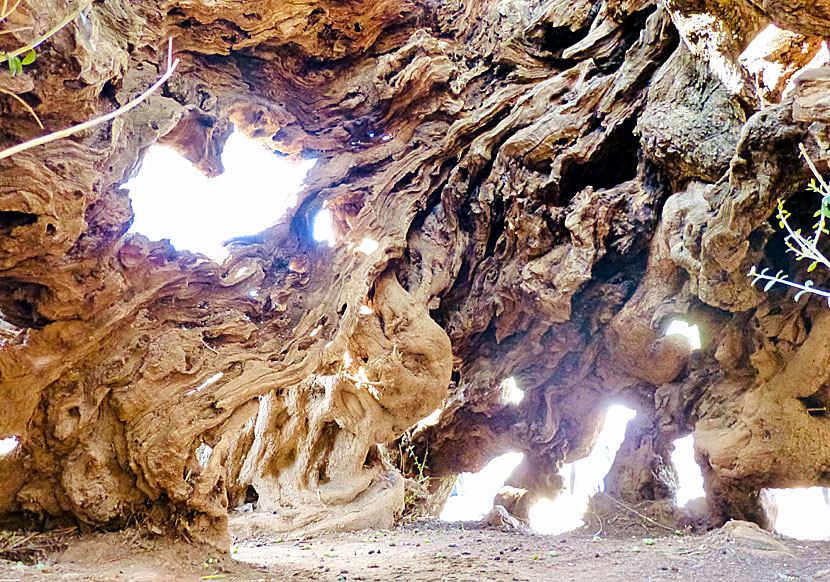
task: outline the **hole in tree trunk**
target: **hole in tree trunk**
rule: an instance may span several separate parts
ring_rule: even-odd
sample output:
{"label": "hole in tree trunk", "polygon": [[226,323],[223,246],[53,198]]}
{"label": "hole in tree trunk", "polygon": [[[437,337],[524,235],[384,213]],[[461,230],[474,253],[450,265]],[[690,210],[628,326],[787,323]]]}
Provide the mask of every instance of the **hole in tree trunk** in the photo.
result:
{"label": "hole in tree trunk", "polygon": [[25,226],[33,224],[37,222],[38,216],[35,214],[26,213],[17,211],[0,211],[0,235],[9,235],[13,229],[20,226]]}
{"label": "hole in tree trunk", "polygon": [[500,488],[504,486],[506,480],[524,457],[523,453],[511,452],[492,459],[479,473],[463,473],[458,477],[448,500],[440,516],[444,520],[451,521],[474,520],[479,519],[487,513],[493,506],[493,499]]}
{"label": "hole in tree trunk", "polygon": [[694,458],[694,438],[692,434],[674,441],[674,450],[671,456],[671,460],[675,467],[678,479],[678,487],[676,495],[676,503],[679,508],[685,506],[690,500],[705,496],[702,471]]}
{"label": "hole in tree trunk", "polygon": [[635,411],[621,405],[613,405],[608,408],[603,427],[591,452],[587,457],[562,466],[560,473],[564,480],[565,486],[560,495],[554,500],[542,499],[536,503],[530,512],[530,526],[539,533],[548,534],[556,534],[575,529],[584,525],[583,515],[587,509],[590,497],[604,488],[604,480],[614,461],[615,456],[623,441],[627,424],[636,415]]}
{"label": "hole in tree trunk", "polygon": [[830,540],[830,491],[824,487],[811,487],[809,488],[775,489],[766,489],[772,495],[777,507],[777,515],[775,523],[775,532],[798,539],[811,540]]}
{"label": "hole in tree trunk", "polygon": [[828,405],[830,405],[830,387],[824,386],[808,397],[797,398],[804,406],[808,414],[813,417],[820,418],[824,418],[828,417]]}
{"label": "hole in tree trunk", "polygon": [[260,242],[257,233],[275,224],[295,202],[303,181],[316,160],[306,160],[298,164],[275,155],[257,143],[235,132],[228,138],[222,157],[226,172],[215,178],[208,178],[177,152],[167,147],[155,146],[150,148],[137,175],[127,183],[135,216],[130,232],[141,233],[153,240],[168,239],[176,249],[202,253],[216,260],[223,260],[227,255],[225,241],[243,245]]}
{"label": "hole in tree trunk", "polygon": [[253,504],[258,502],[259,496],[257,491],[253,485],[248,485],[246,489],[245,498],[245,503],[248,504],[248,503]]}
{"label": "hole in tree trunk", "polygon": [[15,436],[5,438],[0,440],[0,458],[8,455],[15,451],[15,450],[19,445],[19,439]]}

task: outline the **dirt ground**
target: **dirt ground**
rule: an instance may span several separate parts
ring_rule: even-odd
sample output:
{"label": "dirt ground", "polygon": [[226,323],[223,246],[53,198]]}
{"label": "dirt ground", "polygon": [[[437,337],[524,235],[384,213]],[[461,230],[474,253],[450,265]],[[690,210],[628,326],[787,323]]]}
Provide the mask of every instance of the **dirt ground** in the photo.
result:
{"label": "dirt ground", "polygon": [[[26,554],[28,564],[17,561],[0,560],[0,582],[39,580],[156,582],[213,580],[244,581],[308,580],[337,582],[358,581],[525,582],[559,580],[594,582],[600,580],[645,581],[830,581],[830,542],[801,541],[770,534],[744,522],[732,522],[723,528],[704,535],[687,535],[639,526],[601,532],[593,525],[561,535],[547,536],[525,531],[495,528],[479,523],[450,523],[432,519],[409,521],[391,530],[376,530],[324,535],[298,540],[244,535],[244,518],[236,518],[232,529],[238,533],[230,556],[165,538],[143,535],[137,531],[65,536],[59,542],[65,549]],[[48,539],[36,537],[27,543],[49,548]]]}

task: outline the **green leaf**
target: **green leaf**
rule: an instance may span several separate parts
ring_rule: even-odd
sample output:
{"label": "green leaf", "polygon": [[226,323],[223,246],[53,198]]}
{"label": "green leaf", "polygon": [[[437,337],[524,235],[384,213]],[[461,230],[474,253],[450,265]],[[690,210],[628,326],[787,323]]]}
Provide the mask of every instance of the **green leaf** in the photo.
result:
{"label": "green leaf", "polygon": [[765,292],[769,291],[771,287],[775,284],[776,280],[774,279],[770,279],[766,284],[763,290]]}
{"label": "green leaf", "polygon": [[31,49],[23,58],[21,62],[23,66],[24,65],[28,65],[31,64],[35,61],[36,57],[36,53],[35,49]]}
{"label": "green leaf", "polygon": [[814,262],[808,267],[807,271],[810,272],[814,271],[817,266],[818,262]]}

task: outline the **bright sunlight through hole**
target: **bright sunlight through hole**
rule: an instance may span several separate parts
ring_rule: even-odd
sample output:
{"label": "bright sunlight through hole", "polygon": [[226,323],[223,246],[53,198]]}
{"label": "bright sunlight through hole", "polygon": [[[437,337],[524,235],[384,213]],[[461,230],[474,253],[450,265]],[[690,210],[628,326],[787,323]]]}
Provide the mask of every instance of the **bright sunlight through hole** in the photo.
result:
{"label": "bright sunlight through hole", "polygon": [[[604,426],[590,455],[582,460],[563,466],[560,472],[565,481],[566,487],[555,501],[541,500],[530,510],[530,526],[542,534],[557,534],[583,525],[582,517],[587,507],[588,499],[603,487],[603,481],[623,440],[627,422],[635,416],[635,411],[620,405],[615,405],[608,408]],[[520,453],[508,453],[494,459],[478,474],[461,473],[441,515],[442,519],[452,521],[479,519],[492,508],[494,498],[524,456]]]}
{"label": "bright sunlight through hole", "polygon": [[692,434],[674,441],[674,450],[671,455],[671,460],[677,472],[679,486],[676,495],[676,503],[678,507],[683,507],[691,500],[705,495],[703,484],[703,477],[701,469],[694,459],[694,438]]}
{"label": "bright sunlight through hole", "polygon": [[202,253],[218,261],[228,256],[222,242],[235,237],[255,234],[273,225],[294,204],[305,177],[316,160],[294,163],[278,156],[235,131],[228,139],[222,158],[225,172],[216,178],[207,178],[188,161],[170,148],[158,146],[150,148],[137,175],[124,186],[129,189],[135,217],[130,232],[141,233],[152,240],[169,239],[176,249]]}
{"label": "bright sunlight through hole", "polygon": [[316,241],[321,243],[325,242],[330,246],[334,245],[335,241],[333,230],[332,218],[330,210],[325,209],[321,209],[315,217],[313,227],[313,236]]}
{"label": "bright sunlight through hole", "polygon": [[681,335],[686,337],[689,341],[692,348],[696,350],[701,348],[701,343],[699,329],[697,325],[690,325],[686,322],[682,320],[673,320],[666,330],[665,335]]}
{"label": "bright sunlight through hole", "polygon": [[558,497],[553,501],[542,499],[530,510],[530,524],[533,529],[544,534],[557,534],[575,529],[584,525],[583,516],[587,508],[590,497],[604,488],[604,480],[624,439],[627,423],[636,416],[636,411],[621,405],[610,406],[606,413],[605,422],[594,447],[588,457],[563,466],[560,472],[565,482],[565,487]]}
{"label": "bright sunlight through hole", "polygon": [[524,398],[524,391],[519,388],[514,377],[511,376],[503,381],[501,385],[502,397],[505,402],[512,404],[519,404]]}
{"label": "bright sunlight through hole", "polygon": [[0,440],[0,457],[8,455],[16,449],[19,444],[19,439],[15,436],[5,438]]}
{"label": "bright sunlight through hole", "polygon": [[523,453],[511,452],[492,459],[479,473],[461,473],[440,516],[445,521],[479,520],[493,507],[494,498],[506,480],[523,458]]}
{"label": "bright sunlight through hole", "polygon": [[355,250],[369,256],[379,248],[379,243],[372,239],[364,238],[361,243]]}
{"label": "bright sunlight through hole", "polygon": [[830,540],[830,492],[827,488],[817,487],[809,488],[785,489],[766,489],[772,494],[777,506],[777,517],[775,523],[775,532],[798,539],[813,540]]}

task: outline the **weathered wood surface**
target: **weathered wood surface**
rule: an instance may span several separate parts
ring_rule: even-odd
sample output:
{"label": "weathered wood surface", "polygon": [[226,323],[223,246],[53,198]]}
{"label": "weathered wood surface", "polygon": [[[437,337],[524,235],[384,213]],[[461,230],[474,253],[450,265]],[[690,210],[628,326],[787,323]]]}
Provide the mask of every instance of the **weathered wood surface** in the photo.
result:
{"label": "weathered wood surface", "polygon": [[[6,322],[0,356],[0,437],[19,436],[21,449],[0,462],[0,514],[20,512],[117,528],[139,515],[220,547],[227,543],[227,511],[256,489],[261,527],[298,531],[386,524],[403,504],[403,480],[378,449],[441,406],[439,422],[411,436],[418,456],[429,450],[427,472],[436,478],[478,468],[507,449],[527,453],[510,482],[533,500],[559,492],[558,466],[588,453],[609,402],[630,401],[642,413],[615,466],[642,469],[612,471],[608,487],[621,498],[666,502],[671,440],[693,431],[710,501],[710,524],[735,516],[767,524],[759,489],[830,483],[830,422],[807,414],[802,397],[828,404],[830,311],[822,303],[754,289],[745,274],[753,264],[767,264],[803,275],[766,222],[779,198],[797,193],[809,175],[796,149],[802,142],[824,172],[830,155],[822,72],[809,73],[781,98],[782,85],[759,94],[737,56],[770,21],[793,32],[786,42],[812,55],[828,32],[827,3],[721,3],[714,13],[701,2],[488,0],[176,2],[105,0],[51,39],[23,75],[0,74],[0,87],[26,98],[52,131],[116,108],[151,85],[160,74],[168,36],[183,64],[161,92],[128,115],[93,131],[0,161],[0,309]],[[295,208],[281,224],[236,244],[224,265],[136,235],[124,236],[133,216],[123,184],[154,142],[173,146],[209,176],[222,171],[219,156],[232,124],[273,151],[319,159]],[[19,47],[73,9],[73,3],[28,0],[4,24],[32,29],[0,37],[1,48]],[[34,120],[13,99],[0,95],[2,148],[40,134]],[[700,324],[705,346],[698,352],[663,331],[674,316]],[[332,248],[313,242],[310,223],[323,206],[333,213],[338,241]],[[527,395],[520,406],[502,402],[499,385],[513,375]],[[811,217],[814,201],[798,194],[789,209]],[[365,237],[380,244],[370,256],[355,251]],[[195,455],[202,442],[214,450],[204,467]],[[776,50],[768,58],[788,59],[792,51]]]}

